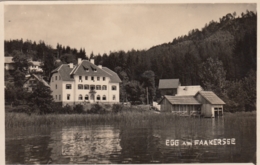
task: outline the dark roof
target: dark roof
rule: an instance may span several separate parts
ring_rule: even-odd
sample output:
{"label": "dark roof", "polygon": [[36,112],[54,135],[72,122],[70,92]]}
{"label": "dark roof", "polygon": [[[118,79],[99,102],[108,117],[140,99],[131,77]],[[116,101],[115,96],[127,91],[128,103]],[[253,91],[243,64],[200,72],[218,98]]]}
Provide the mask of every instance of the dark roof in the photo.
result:
{"label": "dark roof", "polygon": [[62,64],[62,65],[51,72],[52,74],[58,72],[59,72],[63,81],[71,81],[75,80],[69,75],[78,75],[95,76],[106,77],[110,77],[111,81],[109,82],[114,83],[120,83],[121,81],[117,74],[111,70],[105,67],[102,67],[102,69],[97,66],[93,64],[89,61],[88,60],[84,60],[79,64],[78,64],[72,68],[69,68],[69,64]]}
{"label": "dark roof", "polygon": [[[172,105],[201,105],[201,103],[200,103],[192,96],[173,96],[165,95],[164,98],[168,100]],[[161,103],[163,99],[158,103],[159,104]]]}
{"label": "dark roof", "polygon": [[103,67],[102,69],[107,72],[110,76],[110,80],[111,78],[110,82],[113,83],[118,83],[122,82],[118,75],[116,75],[118,74],[106,67]]}
{"label": "dark roof", "polygon": [[177,88],[179,85],[179,79],[160,79],[159,82],[159,89],[170,89]]}
{"label": "dark roof", "polygon": [[210,91],[200,91],[195,95],[201,94],[203,98],[204,98],[211,104],[225,104],[225,102],[218,97],[214,92]]}
{"label": "dark roof", "polygon": [[31,76],[27,78],[25,82],[27,82],[31,77],[35,77],[38,81],[43,83],[45,86],[50,87],[48,83],[43,79],[34,74],[31,75]]}
{"label": "dark roof", "polygon": [[62,64],[62,65],[55,69],[51,72],[52,74],[56,72],[59,72],[62,80],[65,81],[73,81],[74,79],[70,77],[70,72],[71,72],[73,68],[71,68],[70,69],[69,64]]}
{"label": "dark roof", "polygon": [[110,75],[97,66],[93,64],[89,61],[87,60],[83,60],[75,69],[71,74],[78,75],[96,76],[104,76],[109,77]]}

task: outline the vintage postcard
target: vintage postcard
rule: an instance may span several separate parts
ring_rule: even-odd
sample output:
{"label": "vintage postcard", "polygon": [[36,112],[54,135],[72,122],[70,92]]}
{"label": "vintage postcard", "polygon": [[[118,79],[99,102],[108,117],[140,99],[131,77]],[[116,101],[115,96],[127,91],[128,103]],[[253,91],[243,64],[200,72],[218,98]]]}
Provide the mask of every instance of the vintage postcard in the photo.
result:
{"label": "vintage postcard", "polygon": [[4,79],[3,112],[3,163],[8,164],[176,164],[218,163],[256,164],[257,160],[257,89],[257,2],[219,2],[211,3],[199,2],[145,1],[75,1],[17,2],[7,1],[1,3],[3,23],[3,66],[2,70]]}

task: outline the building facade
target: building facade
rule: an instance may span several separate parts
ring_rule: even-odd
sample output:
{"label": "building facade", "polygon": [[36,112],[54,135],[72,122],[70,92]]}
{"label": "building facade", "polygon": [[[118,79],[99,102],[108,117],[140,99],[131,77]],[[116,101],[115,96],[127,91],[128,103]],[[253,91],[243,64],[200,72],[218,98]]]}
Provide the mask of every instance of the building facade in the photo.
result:
{"label": "building facade", "polygon": [[55,102],[60,102],[64,105],[86,104],[89,103],[119,103],[119,84],[121,81],[117,74],[111,70],[105,67],[100,66],[102,65],[96,66],[94,63],[94,59],[89,60],[91,61],[78,59],[78,64],[74,66],[73,64],[63,64],[54,70],[51,75],[50,85],[52,92],[53,97]]}

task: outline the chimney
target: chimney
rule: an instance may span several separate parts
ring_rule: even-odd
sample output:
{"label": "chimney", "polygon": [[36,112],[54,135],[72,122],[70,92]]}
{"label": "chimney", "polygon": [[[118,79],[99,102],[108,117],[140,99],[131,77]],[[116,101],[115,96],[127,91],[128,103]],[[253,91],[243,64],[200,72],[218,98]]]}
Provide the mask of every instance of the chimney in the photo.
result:
{"label": "chimney", "polygon": [[80,58],[78,58],[78,63],[79,65],[82,61],[82,59]]}
{"label": "chimney", "polygon": [[94,59],[90,59],[90,61],[92,64],[96,64],[94,62]]}
{"label": "chimney", "polygon": [[69,63],[69,68],[73,69],[71,68],[73,68],[73,63]]}
{"label": "chimney", "polygon": [[102,65],[98,65],[99,68],[102,69]]}

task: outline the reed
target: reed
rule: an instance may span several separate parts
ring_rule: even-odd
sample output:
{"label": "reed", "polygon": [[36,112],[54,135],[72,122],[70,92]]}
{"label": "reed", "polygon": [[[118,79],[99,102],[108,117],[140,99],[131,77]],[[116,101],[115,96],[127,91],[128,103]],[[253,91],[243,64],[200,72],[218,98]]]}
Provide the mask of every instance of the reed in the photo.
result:
{"label": "reed", "polygon": [[[108,124],[140,125],[146,124],[158,126],[172,124],[176,125],[176,129],[180,124],[183,129],[190,129],[199,125],[201,120],[206,120],[202,123],[207,123],[207,120],[202,118],[201,119],[197,118],[185,117],[174,116],[173,114],[169,113],[163,113],[159,114],[148,111],[124,111],[120,113],[96,114],[56,114],[38,115],[34,114],[30,115],[30,116],[24,113],[10,113],[6,112],[5,117],[5,124],[6,128],[13,127],[41,126],[54,126],[75,125]],[[244,125],[249,125],[249,119],[245,120],[242,118],[252,118],[252,122],[256,123],[256,113],[237,113],[233,114],[229,114],[225,115],[225,126],[234,126],[234,124],[241,125],[238,123],[244,122]]]}

